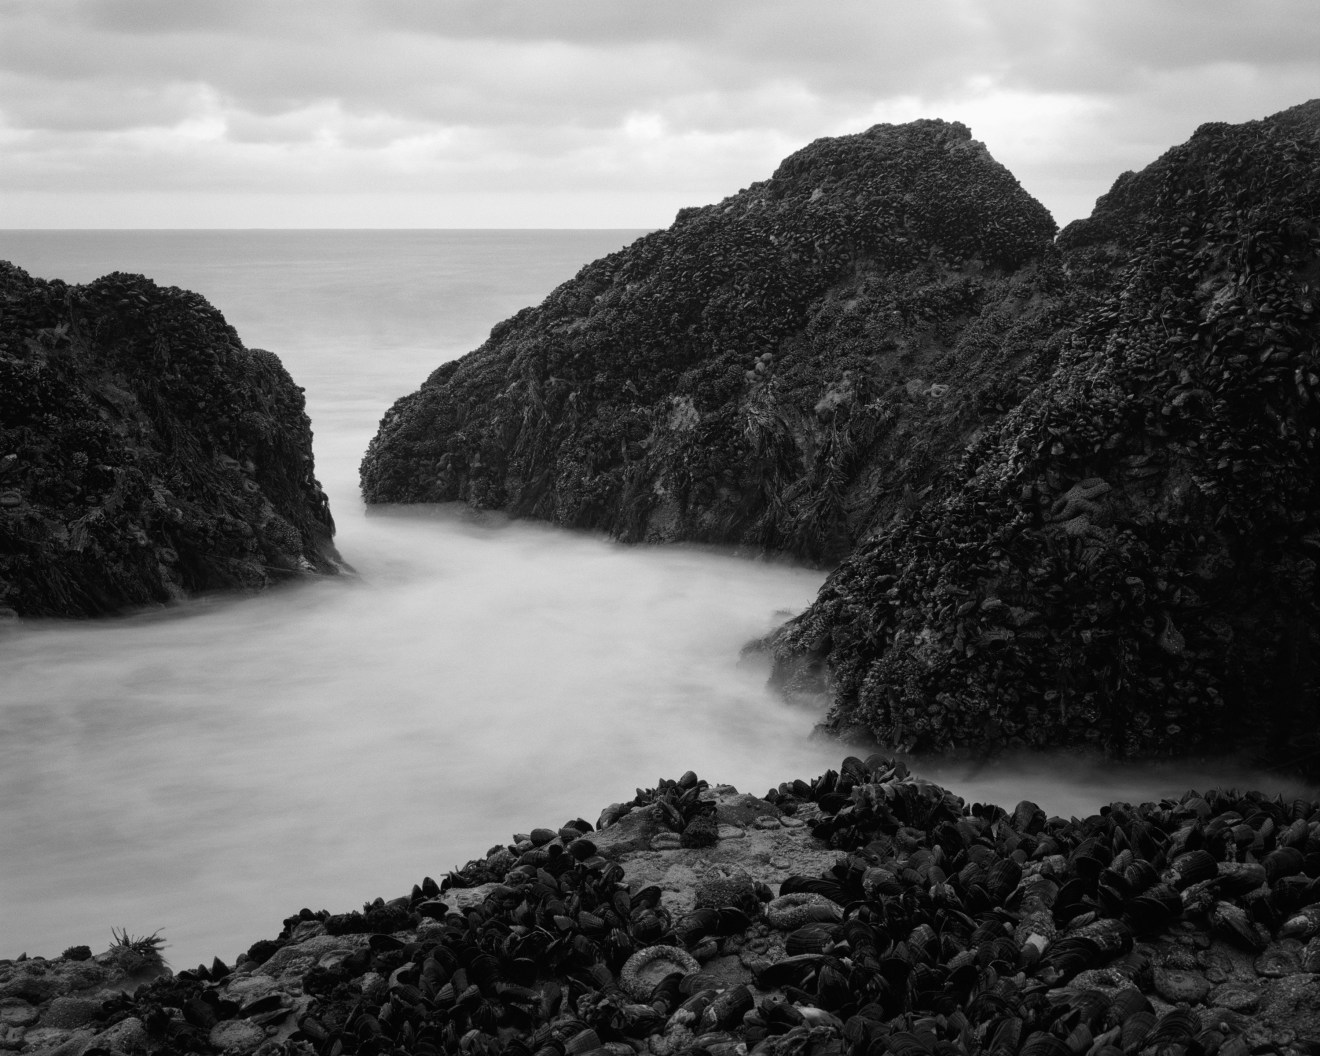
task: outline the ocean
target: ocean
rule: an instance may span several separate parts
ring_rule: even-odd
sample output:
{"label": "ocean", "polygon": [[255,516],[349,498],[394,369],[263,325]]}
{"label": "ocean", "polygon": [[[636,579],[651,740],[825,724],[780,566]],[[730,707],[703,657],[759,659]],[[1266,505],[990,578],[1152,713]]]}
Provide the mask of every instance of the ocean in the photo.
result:
{"label": "ocean", "polygon": [[[297,584],[255,597],[211,597],[102,622],[19,621],[0,636],[0,958],[110,945],[112,927],[165,937],[167,960],[177,969],[234,958],[303,907],[343,912],[453,869],[522,831],[585,817],[686,770],[754,793],[837,766],[849,749],[810,735],[819,713],[782,703],[765,686],[765,670],[739,661],[739,648],[807,605],[825,572],[701,547],[624,547],[602,537],[445,506],[365,510],[357,491],[357,465],[384,411],[441,363],[478,347],[494,324],[542,298],[589,261],[632,242],[640,230],[339,231],[0,231],[0,255],[37,276],[81,283],[118,270],[202,293],[252,346],[274,351],[306,393],[318,470],[338,526],[337,545],[355,574]],[[1140,802],[1220,783],[1291,789],[1272,777],[1175,767],[1088,766],[1035,759],[986,767],[919,770],[974,802],[1033,800],[1055,815],[1084,815],[1115,799]]]}

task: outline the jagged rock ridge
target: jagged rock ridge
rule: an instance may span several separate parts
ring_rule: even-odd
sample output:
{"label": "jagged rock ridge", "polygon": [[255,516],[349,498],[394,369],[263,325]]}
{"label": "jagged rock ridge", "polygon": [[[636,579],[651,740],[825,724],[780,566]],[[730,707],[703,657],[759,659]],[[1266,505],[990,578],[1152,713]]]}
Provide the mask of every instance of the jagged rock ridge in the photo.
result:
{"label": "jagged rock ridge", "polygon": [[34,279],[13,265],[0,263],[0,608],[26,616],[92,616],[218,588],[259,588],[276,579],[309,572],[332,573],[339,569],[328,502],[314,476],[310,428],[302,394],[274,354],[245,347],[223,317],[199,295],[157,285],[140,276],[115,273],[83,286]]}
{"label": "jagged rock ridge", "polygon": [[368,502],[464,501],[573,526],[603,529],[623,538],[741,543],[812,557],[837,558],[936,461],[960,442],[1006,397],[1002,365],[986,354],[1005,329],[1026,323],[983,311],[1011,285],[1008,275],[1040,255],[1056,230],[1050,217],[960,124],[921,121],[813,143],[784,161],[773,176],[711,207],[683,210],[673,226],[589,265],[543,302],[496,326],[481,349],[437,369],[422,387],[390,408],[362,464],[363,493]]}

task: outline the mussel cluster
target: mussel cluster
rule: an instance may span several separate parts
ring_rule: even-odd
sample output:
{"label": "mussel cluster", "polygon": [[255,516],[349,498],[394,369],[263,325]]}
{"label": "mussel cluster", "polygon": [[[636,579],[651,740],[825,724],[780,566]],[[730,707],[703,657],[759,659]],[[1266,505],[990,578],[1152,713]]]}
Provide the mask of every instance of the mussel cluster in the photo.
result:
{"label": "mussel cluster", "polygon": [[[304,1002],[248,1010],[218,994],[231,970],[219,963],[156,984],[116,1007],[154,1025],[162,1051],[205,1051],[206,1029],[242,1014],[269,1024],[297,1015],[279,1044],[287,1054],[498,1053],[545,1056],[609,1053],[914,1054],[992,1053],[1061,1056],[1175,1053],[1238,1056],[1282,1043],[1307,1052],[1320,1044],[1320,1018],[1303,1016],[1283,1026],[1254,1015],[1270,985],[1314,980],[1320,964],[1320,804],[1218,790],[1135,806],[1116,803],[1083,820],[1050,818],[1036,805],[971,805],[878,755],[766,793],[779,809],[811,820],[813,836],[840,851],[835,864],[819,876],[783,876],[776,895],[762,884],[755,902],[670,914],[657,887],[629,888],[625,866],[599,856],[586,822],[530,832],[438,884],[428,879],[403,898],[366,906],[367,943],[303,975]],[[287,920],[282,945],[325,933],[326,915],[304,912]],[[475,880],[487,884],[459,905],[459,885]],[[268,946],[250,953],[244,971],[275,952]]]}
{"label": "mussel cluster", "polygon": [[662,831],[652,842],[653,846],[703,847],[715,843],[718,837],[714,802],[704,795],[709,786],[692,771],[687,771],[677,780],[661,780],[656,787],[646,790],[638,789],[637,794],[630,803],[614,805],[601,815],[601,826],[637,807],[647,808]]}

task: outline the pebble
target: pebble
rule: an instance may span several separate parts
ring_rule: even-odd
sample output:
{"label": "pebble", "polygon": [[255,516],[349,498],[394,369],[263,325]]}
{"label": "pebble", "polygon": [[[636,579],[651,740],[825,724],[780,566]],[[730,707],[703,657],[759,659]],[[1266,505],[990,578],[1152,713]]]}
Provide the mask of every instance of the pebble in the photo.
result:
{"label": "pebble", "polygon": [[718,825],[718,837],[720,840],[745,838],[746,834],[744,829],[736,825],[726,823]]}

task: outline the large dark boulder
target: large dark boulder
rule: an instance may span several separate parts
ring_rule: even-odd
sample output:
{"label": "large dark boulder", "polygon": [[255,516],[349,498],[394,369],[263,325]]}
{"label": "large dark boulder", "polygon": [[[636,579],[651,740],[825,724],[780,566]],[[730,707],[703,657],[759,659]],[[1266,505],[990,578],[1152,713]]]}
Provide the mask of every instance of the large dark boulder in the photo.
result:
{"label": "large dark boulder", "polygon": [[1320,102],[1263,121],[1207,125],[1140,173],[1122,175],[1089,219],[1068,226],[1057,242],[1074,298],[1057,320],[1057,358],[1047,378],[983,435],[935,484],[928,502],[863,544],[831,575],[814,604],[770,641],[784,685],[829,694],[829,726],[916,750],[975,751],[1007,745],[1094,745],[1113,753],[1151,755],[1253,746],[1281,764],[1316,753],[1320,613],[1315,569],[1320,553],[1320,313]]}
{"label": "large dark boulder", "polygon": [[115,273],[83,286],[34,279],[12,264],[0,263],[0,609],[28,616],[92,616],[218,588],[260,588],[275,580],[307,573],[333,573],[339,569],[328,502],[314,476],[310,428],[301,391],[271,352],[246,348],[218,312],[197,294],[158,286],[140,276]]}
{"label": "large dark boulder", "polygon": [[[838,559],[875,521],[911,498],[930,469],[1013,399],[1020,364],[997,354],[1006,331],[1025,330],[1017,350],[1039,329],[1030,291],[1054,281],[1041,257],[1056,230],[1049,216],[960,124],[921,121],[813,143],[785,160],[773,176],[713,206],[683,210],[674,224],[586,267],[541,303],[496,326],[479,350],[438,368],[420,389],[388,410],[362,464],[362,491],[368,503],[460,500],[638,540],[691,540],[752,545],[814,558]],[[1024,266],[1035,278],[1013,313],[986,311],[1010,295]]]}

